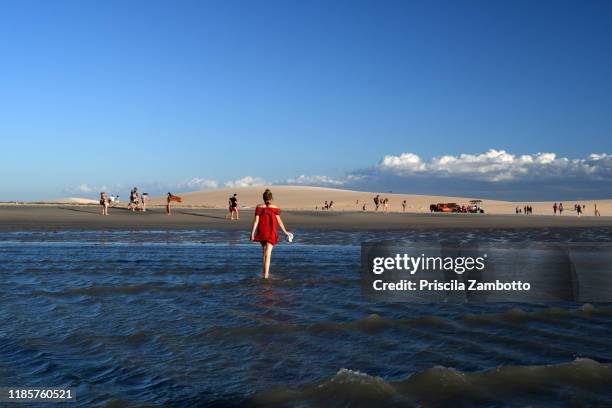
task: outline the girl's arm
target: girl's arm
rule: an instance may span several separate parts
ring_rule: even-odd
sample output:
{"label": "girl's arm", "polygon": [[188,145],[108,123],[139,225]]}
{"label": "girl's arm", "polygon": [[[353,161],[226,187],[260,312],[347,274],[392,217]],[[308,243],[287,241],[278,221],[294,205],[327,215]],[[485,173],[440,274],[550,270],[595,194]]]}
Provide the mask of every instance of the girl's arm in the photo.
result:
{"label": "girl's arm", "polygon": [[281,229],[284,233],[286,236],[288,233],[288,231],[287,231],[281,218],[280,215],[276,215],[277,222]]}
{"label": "girl's arm", "polygon": [[256,232],[259,221],[259,216],[255,214],[252,225],[251,237],[251,241],[254,241],[255,233]]}

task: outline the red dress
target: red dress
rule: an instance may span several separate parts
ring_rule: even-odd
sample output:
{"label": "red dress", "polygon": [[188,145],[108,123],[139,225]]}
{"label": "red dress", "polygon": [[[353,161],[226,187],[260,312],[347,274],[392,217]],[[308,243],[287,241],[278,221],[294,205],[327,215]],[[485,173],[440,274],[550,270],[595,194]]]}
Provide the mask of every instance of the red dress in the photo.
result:
{"label": "red dress", "polygon": [[267,242],[273,245],[277,244],[279,240],[277,229],[277,220],[276,216],[281,214],[280,208],[261,206],[256,207],[256,213],[259,217],[259,221],[256,233],[254,239],[256,241]]}

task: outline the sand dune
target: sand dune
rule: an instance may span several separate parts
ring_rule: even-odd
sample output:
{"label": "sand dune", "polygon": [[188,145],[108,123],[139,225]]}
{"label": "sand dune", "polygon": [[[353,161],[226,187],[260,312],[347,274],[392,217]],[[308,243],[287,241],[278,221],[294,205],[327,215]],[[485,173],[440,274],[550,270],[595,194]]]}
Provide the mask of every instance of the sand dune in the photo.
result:
{"label": "sand dune", "polygon": [[[479,199],[479,197],[461,197],[361,192],[330,188],[295,186],[269,186],[275,196],[275,203],[285,210],[314,210],[317,206],[320,210],[325,200],[334,202],[334,211],[361,211],[364,202],[368,211],[373,211],[374,207],[372,199],[376,194],[390,199],[390,211],[395,212],[402,212],[401,201],[407,200],[406,212],[421,213],[429,212],[429,205],[433,203],[442,203],[453,202],[467,205],[471,199]],[[234,193],[238,194],[240,208],[252,208],[262,201],[262,193],[266,187],[231,188],[178,194],[184,199],[181,206],[190,207],[219,208],[223,209],[227,207],[228,198]],[[521,208],[528,204],[532,206],[535,214],[552,214],[552,208],[553,202],[514,202],[483,199],[482,207],[490,214],[514,214],[517,206]],[[579,201],[586,206],[585,215],[593,215],[593,203],[596,203],[602,215],[612,215],[612,199],[598,200]],[[564,214],[575,215],[573,210],[574,202],[564,202],[565,210]],[[165,197],[155,197],[150,200],[150,205],[165,205]]]}
{"label": "sand dune", "polygon": [[65,198],[60,198],[46,201],[45,203],[52,204],[97,204],[100,202],[97,200],[84,198],[74,197],[63,197]]}

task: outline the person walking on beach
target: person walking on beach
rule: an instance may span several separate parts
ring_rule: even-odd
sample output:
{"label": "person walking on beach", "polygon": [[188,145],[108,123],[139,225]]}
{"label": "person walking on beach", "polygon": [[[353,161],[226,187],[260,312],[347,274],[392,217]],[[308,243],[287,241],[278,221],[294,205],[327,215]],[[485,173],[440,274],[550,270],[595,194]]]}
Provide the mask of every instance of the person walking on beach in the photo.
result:
{"label": "person walking on beach", "polygon": [[388,198],[384,198],[383,201],[383,211],[384,213],[388,213],[389,209],[389,200]]}
{"label": "person walking on beach", "polygon": [[106,193],[107,192],[101,192],[100,195],[100,204],[102,207],[102,211],[101,215],[106,216],[108,215],[109,199]]}
{"label": "person walking on beach", "polygon": [[407,204],[406,200],[403,200],[402,204],[403,212],[407,211],[406,210],[406,206]]}
{"label": "person walking on beach", "polygon": [[553,212],[556,217],[558,207],[556,201],[553,206]]}
{"label": "person walking on beach", "polygon": [[601,215],[597,207],[597,205],[598,204],[594,203],[594,216],[601,216]]}
{"label": "person walking on beach", "polygon": [[559,210],[559,214],[561,217],[563,210],[563,203],[559,203],[558,212]]}
{"label": "person walking on beach", "polygon": [[576,207],[576,212],[578,216],[581,216],[582,214],[582,209],[581,205],[577,204]]}
{"label": "person walking on beach", "polygon": [[239,220],[238,207],[238,202],[237,195],[235,192],[233,196],[229,198],[230,212],[230,220]]}
{"label": "person walking on beach", "polygon": [[272,204],[273,198],[272,192],[267,188],[263,194],[263,198],[264,204],[259,204],[256,208],[255,214],[252,225],[251,234],[251,241],[259,241],[262,247],[263,263],[263,278],[268,280],[272,252],[274,245],[278,244],[279,238],[277,230],[278,225],[291,243],[294,235],[287,231],[283,222],[280,216],[281,210],[276,205]]}
{"label": "person walking on beach", "polygon": [[171,203],[174,202],[178,202],[178,203],[182,202],[182,198],[174,195],[169,192],[167,194],[167,200],[166,211],[167,215],[171,215]]}
{"label": "person walking on beach", "polygon": [[378,211],[380,199],[379,195],[376,195],[373,199],[375,207],[375,211]]}

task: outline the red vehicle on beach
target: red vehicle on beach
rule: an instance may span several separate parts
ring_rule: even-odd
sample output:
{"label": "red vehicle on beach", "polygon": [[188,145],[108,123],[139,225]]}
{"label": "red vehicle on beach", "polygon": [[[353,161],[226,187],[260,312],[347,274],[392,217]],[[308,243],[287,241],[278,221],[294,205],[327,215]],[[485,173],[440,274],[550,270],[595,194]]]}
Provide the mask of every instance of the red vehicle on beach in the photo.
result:
{"label": "red vehicle on beach", "polygon": [[461,206],[455,203],[439,203],[437,204],[431,204],[430,207],[430,212],[462,212]]}
{"label": "red vehicle on beach", "polygon": [[461,206],[455,203],[439,203],[430,205],[430,212],[463,213],[484,213],[484,210],[480,206],[482,200],[470,200],[470,206],[464,206],[466,205]]}

